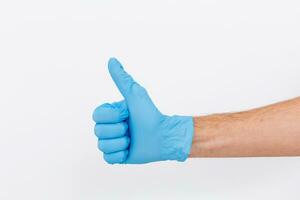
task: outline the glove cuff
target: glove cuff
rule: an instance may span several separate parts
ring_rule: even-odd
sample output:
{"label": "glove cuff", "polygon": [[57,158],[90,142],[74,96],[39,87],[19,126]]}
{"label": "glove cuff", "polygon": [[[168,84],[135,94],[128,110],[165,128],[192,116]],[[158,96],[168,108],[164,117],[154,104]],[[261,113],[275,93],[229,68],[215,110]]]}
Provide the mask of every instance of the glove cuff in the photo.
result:
{"label": "glove cuff", "polygon": [[177,115],[169,117],[168,121],[169,131],[164,132],[163,135],[164,139],[163,140],[163,155],[162,155],[165,160],[170,160],[185,161],[188,157],[189,156],[193,138],[194,132],[194,127],[193,118],[190,116],[175,116]]}

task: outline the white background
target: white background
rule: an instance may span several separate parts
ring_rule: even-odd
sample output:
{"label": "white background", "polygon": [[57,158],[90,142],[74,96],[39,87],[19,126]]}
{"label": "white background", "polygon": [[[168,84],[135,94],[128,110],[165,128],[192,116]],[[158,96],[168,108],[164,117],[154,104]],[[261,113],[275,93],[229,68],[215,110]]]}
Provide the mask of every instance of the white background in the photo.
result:
{"label": "white background", "polygon": [[279,199],[300,200],[300,158],[189,159],[186,163],[164,162],[141,165],[106,165],[97,149],[97,140],[93,132],[92,111],[99,104],[122,99],[109,76],[106,64],[109,57],[114,56],[120,59],[129,73],[147,88],[157,106],[166,114],[195,115],[244,110],[299,96],[300,92],[300,6],[299,0],[256,0],[248,1],[232,0],[222,1],[212,0],[152,1],[56,0],[48,1],[32,0],[6,1],[0,0],[0,188],[0,199],[6,200],[15,199],[73,199],[194,199],[217,200]]}

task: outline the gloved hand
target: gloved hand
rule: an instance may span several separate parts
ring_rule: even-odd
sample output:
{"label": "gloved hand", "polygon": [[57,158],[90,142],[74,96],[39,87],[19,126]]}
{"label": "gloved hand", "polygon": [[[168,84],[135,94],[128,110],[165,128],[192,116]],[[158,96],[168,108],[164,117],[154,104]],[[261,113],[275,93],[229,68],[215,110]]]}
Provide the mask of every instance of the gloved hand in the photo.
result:
{"label": "gloved hand", "polygon": [[112,78],[125,100],[111,104],[106,103],[96,108],[93,114],[93,118],[96,123],[95,128],[95,133],[98,138],[98,148],[104,153],[103,155],[106,162],[111,164],[118,163],[129,163],[133,164],[153,162],[154,161],[173,160],[184,161],[188,156],[190,151],[193,135],[193,121],[192,117],[182,116],[167,116],[162,114],[155,106],[151,100],[146,90],[136,82],[133,79],[130,75],[125,72],[122,66],[117,59],[111,58],[108,64],[108,68]]}

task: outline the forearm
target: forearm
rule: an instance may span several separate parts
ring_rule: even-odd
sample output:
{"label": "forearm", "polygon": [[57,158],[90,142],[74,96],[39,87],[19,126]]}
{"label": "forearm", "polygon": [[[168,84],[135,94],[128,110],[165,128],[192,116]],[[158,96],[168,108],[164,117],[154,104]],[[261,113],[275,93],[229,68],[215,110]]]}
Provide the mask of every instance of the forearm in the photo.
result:
{"label": "forearm", "polygon": [[217,114],[206,116],[194,117],[194,136],[191,150],[190,157],[232,157],[255,156],[300,156],[300,97],[294,99],[264,107],[243,112],[223,114]]}

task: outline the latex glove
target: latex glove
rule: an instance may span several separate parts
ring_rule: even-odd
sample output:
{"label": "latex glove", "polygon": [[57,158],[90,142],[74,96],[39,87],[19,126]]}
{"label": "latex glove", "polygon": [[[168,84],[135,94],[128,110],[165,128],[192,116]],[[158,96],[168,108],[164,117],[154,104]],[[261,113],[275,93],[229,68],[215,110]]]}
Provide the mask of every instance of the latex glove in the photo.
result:
{"label": "latex glove", "polygon": [[93,118],[96,123],[95,128],[95,133],[98,138],[98,148],[104,153],[103,155],[106,162],[111,164],[118,163],[143,163],[166,160],[173,160],[184,161],[188,156],[190,151],[193,135],[193,121],[192,117],[182,116],[168,116],[161,114],[151,100],[146,90],[133,80],[131,76],[125,72],[121,64],[115,58],[111,58],[108,63],[108,68],[112,78],[125,100],[110,104],[106,103],[96,108],[93,114]]}

